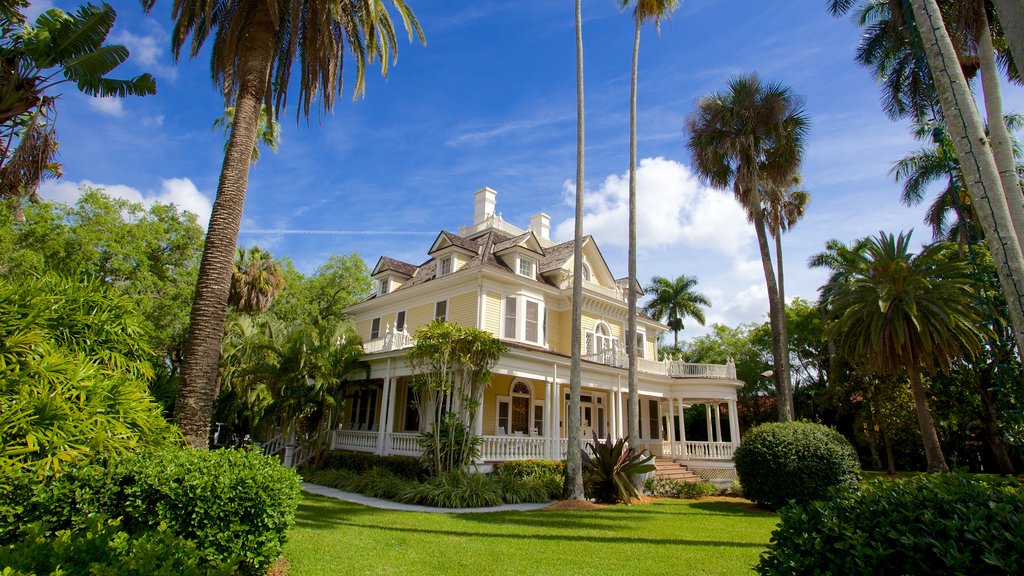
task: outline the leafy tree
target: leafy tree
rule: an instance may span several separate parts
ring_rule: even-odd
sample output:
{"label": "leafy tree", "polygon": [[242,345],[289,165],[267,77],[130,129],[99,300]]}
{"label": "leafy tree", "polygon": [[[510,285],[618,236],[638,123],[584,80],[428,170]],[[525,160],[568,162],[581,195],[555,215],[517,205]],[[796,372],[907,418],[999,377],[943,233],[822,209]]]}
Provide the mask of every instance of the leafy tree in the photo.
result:
{"label": "leafy tree", "polygon": [[763,84],[756,75],[735,77],[728,82],[726,91],[703,97],[686,121],[688,136],[687,147],[691,154],[695,172],[702,181],[721,188],[731,187],[754,225],[763,266],[769,300],[769,316],[772,329],[772,346],[780,420],[792,420],[787,345],[783,304],[780,299],[776,275],[772,264],[762,209],[763,205],[760,190],[766,182],[781,185],[792,178],[802,160],[809,123],[798,98],[787,88],[779,84]]}
{"label": "leafy tree", "polygon": [[473,434],[477,410],[483,400],[484,390],[490,384],[491,369],[507,350],[507,346],[485,331],[460,326],[440,321],[418,328],[415,335],[417,343],[405,354],[416,376],[413,386],[419,400],[420,421],[429,423],[428,431],[423,435],[424,447],[433,460],[430,464],[436,475],[462,468],[473,457],[478,439]]}
{"label": "leafy tree", "polygon": [[684,327],[683,322],[684,318],[689,317],[695,320],[701,325],[705,325],[705,316],[702,307],[710,307],[711,303],[707,296],[694,290],[698,282],[696,277],[688,276],[684,274],[674,279],[657,276],[652,279],[650,285],[644,288],[645,292],[652,293],[652,297],[644,306],[643,311],[653,318],[665,321],[674,334],[674,347],[679,348],[678,334]]}
{"label": "leafy tree", "polygon": [[946,469],[921,376],[921,369],[949,371],[953,361],[964,356],[972,357],[980,351],[982,337],[987,332],[981,325],[982,311],[970,291],[969,270],[963,261],[948,257],[941,245],[927,246],[917,256],[909,252],[910,235],[900,234],[898,238],[882,233],[879,237],[866,239],[863,253],[849,255],[852,268],[845,273],[845,284],[834,288],[831,299],[833,320],[826,329],[826,336],[850,358],[861,360],[880,374],[906,374],[910,381],[930,472]]}
{"label": "leafy tree", "polygon": [[156,93],[155,80],[147,73],[128,80],[117,80],[106,76],[128,58],[129,52],[124,46],[104,44],[116,18],[116,13],[109,4],[84,4],[73,14],[53,7],[39,16],[34,25],[27,25],[22,11],[28,2],[6,0],[0,12],[0,188],[2,197],[11,199],[16,206],[15,217],[21,218],[20,208],[23,198],[37,200],[34,193],[43,177],[60,175],[60,166],[54,162],[57,147],[55,102],[60,95],[54,92],[60,84],[71,82],[82,92],[91,96],[108,97],[143,96]]}
{"label": "leafy tree", "polygon": [[285,322],[323,323],[332,326],[344,320],[344,309],[364,299],[372,289],[368,266],[357,253],[346,255],[333,255],[308,278],[296,270],[290,260],[284,259],[277,263],[285,280],[285,286],[268,311]]}
{"label": "leafy tree", "polygon": [[[308,116],[314,100],[325,113],[333,108],[336,92],[341,93],[341,70],[346,48],[352,54],[356,73],[354,93],[358,98],[365,90],[365,66],[380,60],[382,74],[387,74],[389,62],[397,53],[396,31],[387,9],[377,0],[359,0],[341,3],[318,1],[255,2],[237,5],[217,0],[187,0],[173,3],[172,52],[177,59],[186,46],[191,57],[197,56],[212,33],[211,72],[216,85],[222,86],[226,103],[234,104],[235,112],[208,230],[192,312],[188,347],[175,416],[191,446],[202,448],[208,446],[218,360],[226,316],[231,273],[252,156],[259,130],[259,116],[265,103],[272,102],[275,112],[284,109],[295,59],[299,58],[299,114]],[[391,0],[412,40],[414,34],[424,40],[418,21],[404,0]],[[156,0],[142,0],[147,11],[152,8]]]}

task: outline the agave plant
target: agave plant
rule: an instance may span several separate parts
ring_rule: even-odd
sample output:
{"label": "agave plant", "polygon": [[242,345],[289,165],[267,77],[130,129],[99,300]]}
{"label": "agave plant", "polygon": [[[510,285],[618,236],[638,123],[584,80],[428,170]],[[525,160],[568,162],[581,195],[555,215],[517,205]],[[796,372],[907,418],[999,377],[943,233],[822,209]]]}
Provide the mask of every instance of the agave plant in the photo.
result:
{"label": "agave plant", "polygon": [[656,467],[651,461],[651,455],[645,450],[639,451],[627,445],[625,438],[619,438],[613,442],[612,439],[600,440],[594,432],[592,444],[588,446],[590,454],[583,453],[584,469],[592,483],[594,496],[598,502],[609,503],[623,502],[628,504],[640,496],[636,486],[629,480],[632,476],[654,471]]}

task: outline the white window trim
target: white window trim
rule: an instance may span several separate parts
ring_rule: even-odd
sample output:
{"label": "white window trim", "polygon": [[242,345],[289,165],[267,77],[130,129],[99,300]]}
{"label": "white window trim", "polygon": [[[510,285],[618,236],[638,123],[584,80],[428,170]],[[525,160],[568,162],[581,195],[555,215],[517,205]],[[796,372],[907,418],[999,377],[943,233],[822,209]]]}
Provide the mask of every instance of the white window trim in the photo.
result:
{"label": "white window trim", "polygon": [[434,320],[440,319],[437,313],[437,305],[443,302],[445,305],[445,312],[443,320],[447,322],[451,312],[448,299],[439,300],[434,303],[435,310],[434,311]]}
{"label": "white window trim", "polygon": [[[382,317],[377,317],[372,319],[371,318],[370,327],[369,339],[373,340],[381,336],[381,329]],[[376,330],[376,335],[374,332],[374,323],[378,324],[377,325]]]}
{"label": "white window trim", "polygon": [[[440,278],[440,277],[449,275],[455,272],[455,256],[452,254],[438,258],[436,270],[436,277]],[[448,263],[449,267],[449,271],[444,272],[445,263]]]}
{"label": "white window trim", "polygon": [[390,277],[384,277],[379,280],[378,289],[378,295],[384,295],[390,292]]}
{"label": "white window trim", "polygon": [[[407,311],[401,310],[396,313],[395,320],[395,330],[399,332],[406,328],[407,316]],[[401,317],[402,321],[399,325],[399,317]]]}
{"label": "white window trim", "polygon": [[639,342],[634,342],[635,347],[638,343],[639,345],[637,348],[637,357],[641,359],[646,358],[646,345],[647,341],[646,336],[646,329],[637,326],[636,333],[636,338]]}
{"label": "white window trim", "polygon": [[[544,347],[548,347],[546,322],[547,310],[544,299],[518,294],[510,294],[502,297],[501,314],[501,338]],[[526,339],[526,312],[527,302],[532,302],[538,305],[537,328],[538,340],[534,341]],[[514,299],[516,303],[515,318],[515,334],[510,337],[506,331],[507,310],[509,303],[509,299]]]}
{"label": "white window trim", "polygon": [[[530,278],[536,278],[536,272],[537,262],[535,259],[520,255],[518,255],[516,259],[516,267],[515,271],[517,275]],[[522,268],[524,264],[529,264],[529,273],[524,275]]]}

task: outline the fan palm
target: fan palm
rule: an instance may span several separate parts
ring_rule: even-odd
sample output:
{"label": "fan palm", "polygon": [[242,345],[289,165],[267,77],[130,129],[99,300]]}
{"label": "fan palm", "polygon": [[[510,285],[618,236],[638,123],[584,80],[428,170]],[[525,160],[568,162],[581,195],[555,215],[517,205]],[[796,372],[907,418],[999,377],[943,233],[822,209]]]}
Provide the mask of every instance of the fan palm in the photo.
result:
{"label": "fan palm", "polygon": [[929,471],[947,471],[922,380],[922,368],[929,373],[949,370],[954,360],[978,354],[987,329],[983,323],[984,314],[971,287],[969,266],[942,243],[925,247],[916,256],[909,251],[911,234],[895,235],[880,233],[878,237],[865,239],[862,252],[842,254],[841,275],[831,281],[843,283],[829,287],[833,317],[824,334],[847,356],[864,362],[879,374],[905,374],[910,382],[927,459]]}
{"label": "fan palm", "polygon": [[[390,61],[397,53],[396,29],[383,0],[354,0],[343,2],[324,0],[286,0],[278,2],[255,0],[175,0],[171,12],[175,21],[172,36],[172,52],[177,59],[184,48],[192,58],[198,55],[212,33],[211,72],[216,84],[223,87],[226,105],[234,105],[235,112],[210,220],[191,316],[190,333],[175,417],[191,446],[207,447],[218,358],[226,314],[233,259],[244,202],[252,153],[259,133],[259,114],[266,104],[276,111],[284,109],[292,75],[292,64],[299,59],[297,115],[308,117],[315,100],[321,112],[331,111],[342,88],[341,75],[346,49],[355,63],[354,98],[364,94],[366,66],[379,61],[382,74],[386,75]],[[415,16],[404,0],[389,0],[412,40],[414,35],[423,41],[423,34]],[[156,0],[142,0],[147,11],[152,8]]]}
{"label": "fan palm", "polygon": [[659,32],[661,20],[668,17],[680,4],[680,0],[619,0],[622,10],[633,4],[633,15],[635,26],[631,73],[629,175],[628,210],[628,270],[627,315],[628,395],[627,407],[628,441],[631,446],[639,446],[639,399],[638,395],[636,337],[637,292],[635,288],[638,282],[636,268],[636,189],[637,154],[636,149],[636,116],[638,61],[641,28],[645,22],[653,22]]}
{"label": "fan palm", "polygon": [[[764,216],[767,227],[775,242],[778,289],[780,305],[783,309],[783,322],[786,322],[785,308],[786,304],[785,294],[784,269],[781,237],[783,233],[788,232],[804,215],[811,196],[809,192],[797,188],[802,185],[802,177],[795,173],[782,185],[767,183],[762,192],[762,197]],[[790,405],[790,411],[793,412],[794,407]]]}
{"label": "fan palm", "polygon": [[788,89],[779,84],[764,84],[754,75],[736,77],[729,81],[725,91],[706,96],[698,102],[697,109],[688,116],[686,123],[688,134],[687,147],[691,153],[695,173],[704,182],[720,188],[731,187],[755,228],[768,292],[774,371],[781,420],[791,420],[790,382],[786,333],[777,281],[768,244],[760,190],[765,183],[783,184],[797,171],[802,159],[809,123],[798,98]]}
{"label": "fan palm", "polygon": [[256,246],[252,246],[247,249],[238,249],[230,284],[228,303],[243,313],[263,312],[269,308],[275,298],[285,288],[285,279],[282,270],[270,253]]}
{"label": "fan palm", "polygon": [[710,307],[711,303],[707,296],[694,290],[698,283],[698,278],[684,274],[672,279],[659,276],[652,278],[651,284],[644,288],[645,292],[651,293],[652,297],[644,306],[644,312],[651,317],[664,321],[674,333],[674,348],[678,349],[678,334],[684,328],[683,321],[686,317],[694,318],[701,326],[705,325],[705,316],[702,307]]}

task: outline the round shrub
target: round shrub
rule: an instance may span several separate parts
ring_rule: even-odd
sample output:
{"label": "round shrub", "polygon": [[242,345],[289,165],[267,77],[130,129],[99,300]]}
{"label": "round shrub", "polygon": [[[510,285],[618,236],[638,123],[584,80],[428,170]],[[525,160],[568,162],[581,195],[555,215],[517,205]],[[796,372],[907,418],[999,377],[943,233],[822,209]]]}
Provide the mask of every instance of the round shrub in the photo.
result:
{"label": "round shrub", "polygon": [[860,480],[860,467],[855,451],[847,440],[836,431],[823,425],[803,422],[766,423],[752,429],[742,438],[742,443],[735,453],[736,468],[745,496],[759,505],[775,509],[793,501],[810,501],[825,498],[834,487],[855,489]]}
{"label": "round shrub", "polygon": [[867,484],[858,492],[845,493],[825,501],[796,504],[781,510],[781,521],[756,569],[761,575],[826,574],[1024,574],[1024,493],[1019,486],[994,486],[956,474],[931,474],[904,480],[876,480]]}

